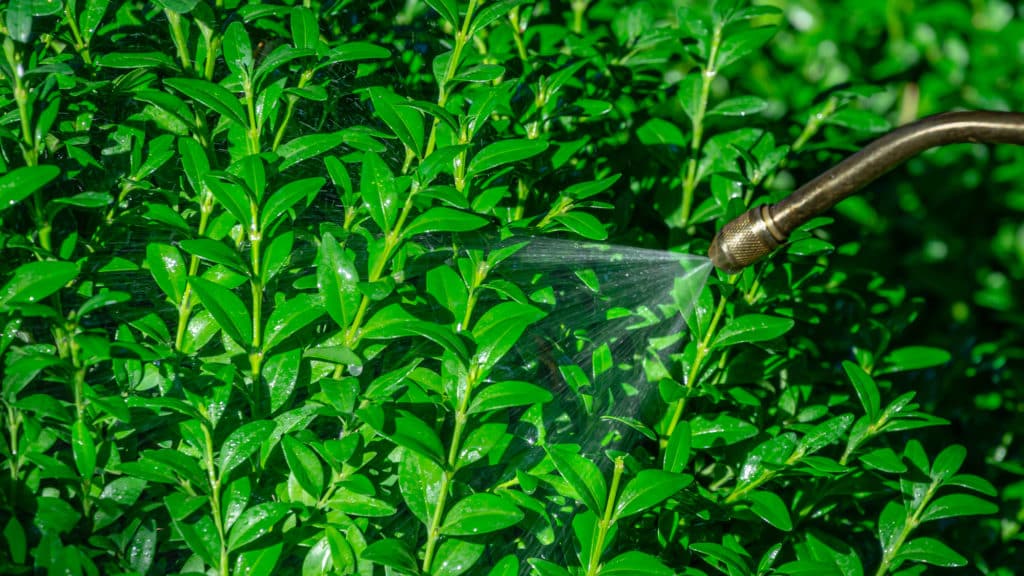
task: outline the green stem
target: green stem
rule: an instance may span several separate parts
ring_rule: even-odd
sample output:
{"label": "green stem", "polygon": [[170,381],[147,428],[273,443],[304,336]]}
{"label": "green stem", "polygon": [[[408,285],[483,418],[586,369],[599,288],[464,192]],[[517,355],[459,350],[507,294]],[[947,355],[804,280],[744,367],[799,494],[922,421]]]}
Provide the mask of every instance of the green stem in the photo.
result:
{"label": "green stem", "polygon": [[708,60],[702,72],[701,90],[697,109],[692,120],[691,155],[687,165],[683,186],[683,194],[680,221],[683,227],[688,223],[692,209],[695,190],[699,182],[698,174],[699,156],[701,150],[703,137],[703,123],[710,95],[711,85],[717,74],[717,59],[722,37],[722,26],[716,26],[712,38]]}
{"label": "green stem", "polygon": [[[272,150],[276,151],[284,136],[287,127],[294,113],[295,106],[299,99],[296,95],[288,95],[288,101],[284,117],[275,134],[272,146]],[[298,89],[304,88],[313,77],[313,69],[308,69],[303,71],[297,84]]]}
{"label": "green stem", "polygon": [[801,133],[791,147],[791,151],[795,152],[800,150],[819,130],[823,122],[831,116],[836,110],[838,103],[834,97],[829,97],[821,111],[811,115],[804,127]]}
{"label": "green stem", "polygon": [[228,554],[226,532],[221,512],[221,505],[219,493],[221,485],[221,480],[216,473],[213,454],[214,448],[212,435],[209,427],[204,422],[202,426],[206,447],[205,456],[208,479],[210,483],[210,500],[214,522],[219,535],[220,545],[220,553],[218,571],[221,576],[228,576],[229,570]]}
{"label": "green stem", "polygon": [[173,42],[174,42],[183,71],[189,70],[192,65],[192,60],[183,28],[180,14],[170,9],[165,9],[165,13],[171,30]]}
{"label": "green stem", "polygon": [[[457,70],[462,51],[469,39],[469,29],[479,0],[470,0],[461,28],[455,35],[452,53],[446,67],[445,75],[439,85],[438,107],[444,108],[450,95],[447,88]],[[430,155],[436,147],[437,126],[441,120],[434,118],[424,154],[424,158]]]}
{"label": "green stem", "polygon": [[[193,307],[191,283],[186,283],[178,310],[178,321],[175,342],[175,350],[181,350]],[[197,237],[203,237],[213,208],[213,196],[209,191],[201,192],[200,209],[200,220],[197,232]],[[189,260],[188,279],[197,276],[200,259],[193,255]]]}
{"label": "green stem", "polygon": [[79,53],[86,64],[91,66],[92,62],[89,47],[87,43],[83,39],[74,16],[71,12],[71,3],[65,3],[65,18],[74,39],[75,49]]}
{"label": "green stem", "polygon": [[[684,411],[687,398],[696,384],[703,363],[710,351],[712,341],[725,310],[728,299],[727,295],[723,292],[720,297],[716,309],[704,338],[698,343],[696,353],[684,384],[686,389],[684,396],[676,401],[672,418],[662,441],[662,445],[667,445],[668,438],[672,435],[680,420]],[[729,280],[730,285],[734,285],[740,276],[732,276]]]}
{"label": "green stem", "polygon": [[427,573],[431,573],[431,568],[440,534],[440,528],[445,509],[450,480],[450,474],[446,469],[442,474],[441,484],[439,492],[439,496],[433,513],[423,560],[422,565],[422,572]]}
{"label": "green stem", "polygon": [[619,487],[624,469],[624,460],[621,456],[615,459],[612,481],[603,517],[599,520],[597,537],[592,547],[587,567],[587,576],[595,576],[599,573],[601,566],[600,560],[604,550],[608,533],[614,522],[613,517]]}
{"label": "green stem", "polygon": [[937,491],[939,487],[939,482],[933,482],[929,487],[923,496],[919,505],[906,520],[899,535],[896,539],[893,546],[889,550],[884,552],[882,560],[874,576],[883,576],[887,573],[891,566],[900,549],[912,532],[921,522],[920,518]]}
{"label": "green stem", "polygon": [[526,76],[532,68],[522,35],[520,15],[519,7],[517,5],[509,14],[508,19],[513,31],[513,38],[516,45],[518,55],[523,66],[524,72]]}

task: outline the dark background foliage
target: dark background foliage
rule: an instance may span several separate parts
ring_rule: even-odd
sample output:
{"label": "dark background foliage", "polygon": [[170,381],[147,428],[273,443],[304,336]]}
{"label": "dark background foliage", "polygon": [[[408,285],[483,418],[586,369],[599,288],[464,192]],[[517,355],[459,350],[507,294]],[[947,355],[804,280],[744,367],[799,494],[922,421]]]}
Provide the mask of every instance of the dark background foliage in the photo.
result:
{"label": "dark background foliage", "polygon": [[0,6],[4,54],[0,66],[0,298],[3,442],[0,451],[0,571],[7,573],[599,574],[1012,574],[1023,563],[1024,469],[1019,441],[1024,340],[1024,150],[1010,146],[958,145],[923,153],[807,226],[769,260],[735,277],[712,271],[686,260],[687,274],[667,252],[703,254],[717,228],[752,205],[777,200],[890,127],[955,109],[1024,110],[1024,7],[1001,0],[683,1],[341,0],[247,4],[232,0],[12,2]]}

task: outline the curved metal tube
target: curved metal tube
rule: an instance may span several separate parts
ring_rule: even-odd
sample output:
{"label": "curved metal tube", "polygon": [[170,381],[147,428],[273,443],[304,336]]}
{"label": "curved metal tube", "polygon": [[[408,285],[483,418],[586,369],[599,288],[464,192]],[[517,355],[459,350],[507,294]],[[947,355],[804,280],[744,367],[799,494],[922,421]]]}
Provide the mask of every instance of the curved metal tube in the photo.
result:
{"label": "curved metal tube", "polygon": [[736,273],[768,254],[785,242],[789,234],[815,216],[829,209],[909,158],[931,148],[956,143],[1006,143],[1024,145],[1024,114],[1010,112],[972,111],[945,113],[924,118],[891,131],[804,185],[776,204],[755,207],[726,224],[715,237],[709,249],[709,256],[716,267],[728,273]]}

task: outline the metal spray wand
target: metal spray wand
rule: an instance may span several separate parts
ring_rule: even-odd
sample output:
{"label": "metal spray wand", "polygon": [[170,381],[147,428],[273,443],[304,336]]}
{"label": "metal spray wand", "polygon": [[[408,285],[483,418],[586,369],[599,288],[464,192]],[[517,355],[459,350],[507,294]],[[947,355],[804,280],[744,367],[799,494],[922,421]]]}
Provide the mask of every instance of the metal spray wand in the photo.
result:
{"label": "metal spray wand", "polygon": [[776,204],[757,206],[727,223],[710,244],[709,255],[714,266],[728,273],[736,273],[767,255],[784,243],[792,232],[815,216],[829,209],[909,158],[931,148],[956,143],[1006,143],[1024,145],[1024,113],[974,111],[947,113],[931,116],[898,128],[884,135],[801,187]]}

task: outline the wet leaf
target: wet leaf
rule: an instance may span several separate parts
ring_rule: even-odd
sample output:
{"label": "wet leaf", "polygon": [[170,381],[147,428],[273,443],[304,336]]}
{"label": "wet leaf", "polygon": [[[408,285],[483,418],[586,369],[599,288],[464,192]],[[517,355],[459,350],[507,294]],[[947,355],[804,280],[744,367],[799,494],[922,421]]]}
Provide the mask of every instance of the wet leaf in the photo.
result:
{"label": "wet leaf", "polygon": [[504,529],[517,523],[525,516],[515,505],[496,495],[485,493],[477,493],[469,496],[455,503],[446,515],[441,530],[442,534],[458,536],[467,535],[477,535]]}

